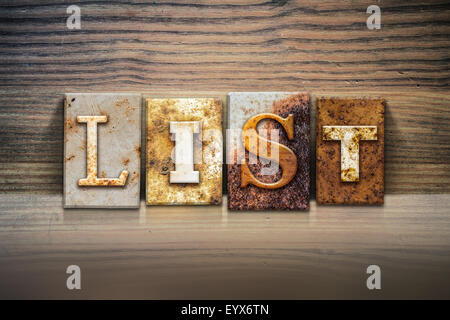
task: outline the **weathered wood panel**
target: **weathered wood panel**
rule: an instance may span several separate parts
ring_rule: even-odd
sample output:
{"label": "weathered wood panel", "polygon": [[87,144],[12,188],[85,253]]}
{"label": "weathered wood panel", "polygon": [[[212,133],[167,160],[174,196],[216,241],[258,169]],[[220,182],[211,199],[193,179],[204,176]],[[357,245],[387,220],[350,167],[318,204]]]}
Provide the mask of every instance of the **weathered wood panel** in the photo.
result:
{"label": "weathered wood panel", "polygon": [[[450,195],[386,195],[384,207],[367,207],[317,206],[313,200],[309,213],[280,213],[268,212],[230,214],[225,206],[205,207],[146,207],[142,200],[141,210],[64,210],[61,206],[62,195],[34,195],[2,194],[0,201],[0,298],[65,298],[207,299],[299,299],[320,298],[355,299],[450,298],[450,217],[448,213]],[[66,290],[66,267],[73,264],[80,266],[82,274],[80,291]],[[382,274],[381,283],[382,289],[370,291],[366,287],[366,268],[372,264],[380,265]]]}
{"label": "weathered wood panel", "polygon": [[[308,91],[316,95],[365,96],[382,96],[388,101],[386,117],[386,193],[419,193],[450,192],[450,95],[448,91],[450,39],[450,7],[447,1],[379,1],[382,12],[382,30],[367,30],[365,10],[373,1],[242,1],[236,0],[210,3],[201,0],[191,3],[184,1],[159,2],[89,1],[75,2],[18,0],[0,3],[0,192],[62,192],[63,107],[62,98],[64,92],[96,92],[127,91],[150,93],[170,90],[227,92],[232,91]],[[66,26],[66,8],[73,3],[81,7],[82,30],[68,30]]]}

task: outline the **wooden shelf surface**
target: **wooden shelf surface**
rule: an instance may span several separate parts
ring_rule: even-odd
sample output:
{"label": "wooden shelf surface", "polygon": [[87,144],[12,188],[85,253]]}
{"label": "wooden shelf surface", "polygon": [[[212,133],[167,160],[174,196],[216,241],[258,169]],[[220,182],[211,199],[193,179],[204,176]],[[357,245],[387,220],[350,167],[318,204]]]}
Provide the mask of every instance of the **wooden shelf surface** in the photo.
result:
{"label": "wooden shelf surface", "polygon": [[[366,298],[450,298],[450,195],[387,195],[385,205],[378,207],[317,206],[313,200],[310,212],[228,212],[225,205],[213,207],[146,207],[143,202],[139,210],[62,209],[60,195],[21,195],[1,194],[0,202],[0,298],[138,298],[167,299],[177,298],[232,299]],[[80,265],[82,272],[82,290],[77,292],[66,290],[66,267],[73,264]],[[370,292],[366,287],[366,267],[372,264],[380,265],[382,273],[382,290]]]}

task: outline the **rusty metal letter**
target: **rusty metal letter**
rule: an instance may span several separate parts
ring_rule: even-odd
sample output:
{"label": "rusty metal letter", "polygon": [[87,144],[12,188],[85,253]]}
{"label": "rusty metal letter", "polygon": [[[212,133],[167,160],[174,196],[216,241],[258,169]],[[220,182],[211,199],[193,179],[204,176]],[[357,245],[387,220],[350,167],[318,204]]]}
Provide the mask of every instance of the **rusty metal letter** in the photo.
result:
{"label": "rusty metal letter", "polygon": [[170,171],[170,183],[199,183],[199,172],[194,170],[194,134],[200,134],[201,130],[201,121],[170,121],[170,133],[175,134],[175,171]]}
{"label": "rusty metal letter", "polygon": [[120,174],[119,178],[98,178],[97,159],[97,123],[105,123],[108,121],[107,116],[101,115],[103,116],[77,116],[77,122],[87,124],[87,177],[78,180],[78,186],[124,186],[126,182],[128,175],[128,171],[124,170]]}
{"label": "rusty metal letter", "polygon": [[[280,123],[286,131],[288,139],[290,140],[294,139],[294,118],[291,113],[287,118],[283,118],[275,114],[267,113],[263,113],[252,117],[244,124],[242,136],[244,146],[249,152],[259,156],[262,154],[267,155],[268,159],[278,162],[282,168],[282,175],[279,181],[272,183],[264,183],[256,179],[243,158],[241,165],[241,186],[242,188],[246,186],[250,183],[258,187],[268,189],[275,189],[283,187],[293,179],[297,171],[297,160],[296,156],[292,150],[284,145],[272,141],[258,135],[256,128],[258,123],[264,119],[271,119]],[[267,149],[271,150],[274,146],[279,151],[274,153],[269,153]],[[258,141],[252,147],[250,141]]]}
{"label": "rusty metal letter", "polygon": [[377,140],[377,126],[323,126],[323,140],[340,140],[341,144],[341,182],[355,182],[359,181],[359,140]]}

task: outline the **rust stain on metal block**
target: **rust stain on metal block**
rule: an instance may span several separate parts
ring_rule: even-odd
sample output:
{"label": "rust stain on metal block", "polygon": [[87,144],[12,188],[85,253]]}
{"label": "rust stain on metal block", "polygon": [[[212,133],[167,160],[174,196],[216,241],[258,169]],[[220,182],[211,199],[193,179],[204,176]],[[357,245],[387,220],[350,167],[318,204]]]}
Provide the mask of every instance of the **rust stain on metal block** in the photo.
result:
{"label": "rust stain on metal block", "polygon": [[[222,200],[222,164],[223,160],[222,143],[222,101],[214,98],[165,98],[157,99],[149,97],[146,101],[147,141],[146,149],[147,154],[146,201],[147,205],[197,205],[220,204]],[[194,140],[194,170],[199,173],[199,183],[170,183],[170,174],[175,171],[175,142],[170,132],[170,122],[200,122],[201,130]]]}
{"label": "rust stain on metal block", "polygon": [[323,98],[318,99],[316,153],[316,196],[318,204],[382,204],[384,200],[384,115],[385,103],[383,99],[348,99]]}
{"label": "rust stain on metal block", "polygon": [[108,208],[112,207],[121,208],[139,208],[140,170],[140,153],[135,150],[140,147],[140,128],[141,94],[110,94],[66,94],[65,101],[65,121],[64,194],[64,206],[68,208]]}
{"label": "rust stain on metal block", "polygon": [[[310,167],[309,163],[310,153],[310,102],[308,94],[299,93],[265,92],[241,93],[229,93],[229,123],[231,131],[227,148],[228,176],[228,208],[233,210],[309,210]],[[286,163],[284,167],[280,164],[280,168],[273,174],[263,174],[263,168],[267,168],[268,163],[263,163],[259,157],[254,164],[250,159],[252,153],[248,152],[249,147],[244,148],[240,133],[232,134],[236,130],[242,130],[253,117],[259,122],[259,115],[266,113],[273,114],[259,123],[258,134],[266,129],[268,140],[273,140],[272,135],[278,135],[280,161]],[[267,142],[267,146],[259,147],[259,153],[271,144]],[[251,178],[252,183],[248,183],[250,173],[255,179]],[[243,169],[242,160],[247,164]],[[294,159],[289,156],[293,153]],[[290,177],[291,170],[294,176]],[[287,181],[282,181],[284,176]],[[270,157],[262,157],[270,160]]]}

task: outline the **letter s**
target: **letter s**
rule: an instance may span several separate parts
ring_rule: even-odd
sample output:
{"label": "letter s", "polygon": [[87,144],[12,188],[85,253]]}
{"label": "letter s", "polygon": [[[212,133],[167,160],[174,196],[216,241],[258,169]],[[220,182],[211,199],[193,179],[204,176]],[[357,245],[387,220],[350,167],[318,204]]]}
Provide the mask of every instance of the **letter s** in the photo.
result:
{"label": "letter s", "polygon": [[[245,157],[241,164],[241,188],[251,184],[261,188],[274,189],[280,188],[289,183],[294,177],[297,171],[297,159],[293,151],[289,148],[282,144],[277,143],[259,136],[256,130],[257,124],[264,119],[271,119],[280,123],[286,131],[288,139],[293,141],[294,137],[294,119],[291,113],[287,118],[283,118],[277,115],[269,113],[263,113],[251,117],[244,125],[242,135],[243,144],[246,150],[256,155],[262,154],[267,155],[267,159],[278,162],[282,168],[282,176],[280,180],[274,183],[264,183],[256,179],[245,162]],[[268,154],[267,149],[271,150],[272,144],[278,149],[277,157]],[[257,150],[251,149],[249,141],[256,141]]]}

